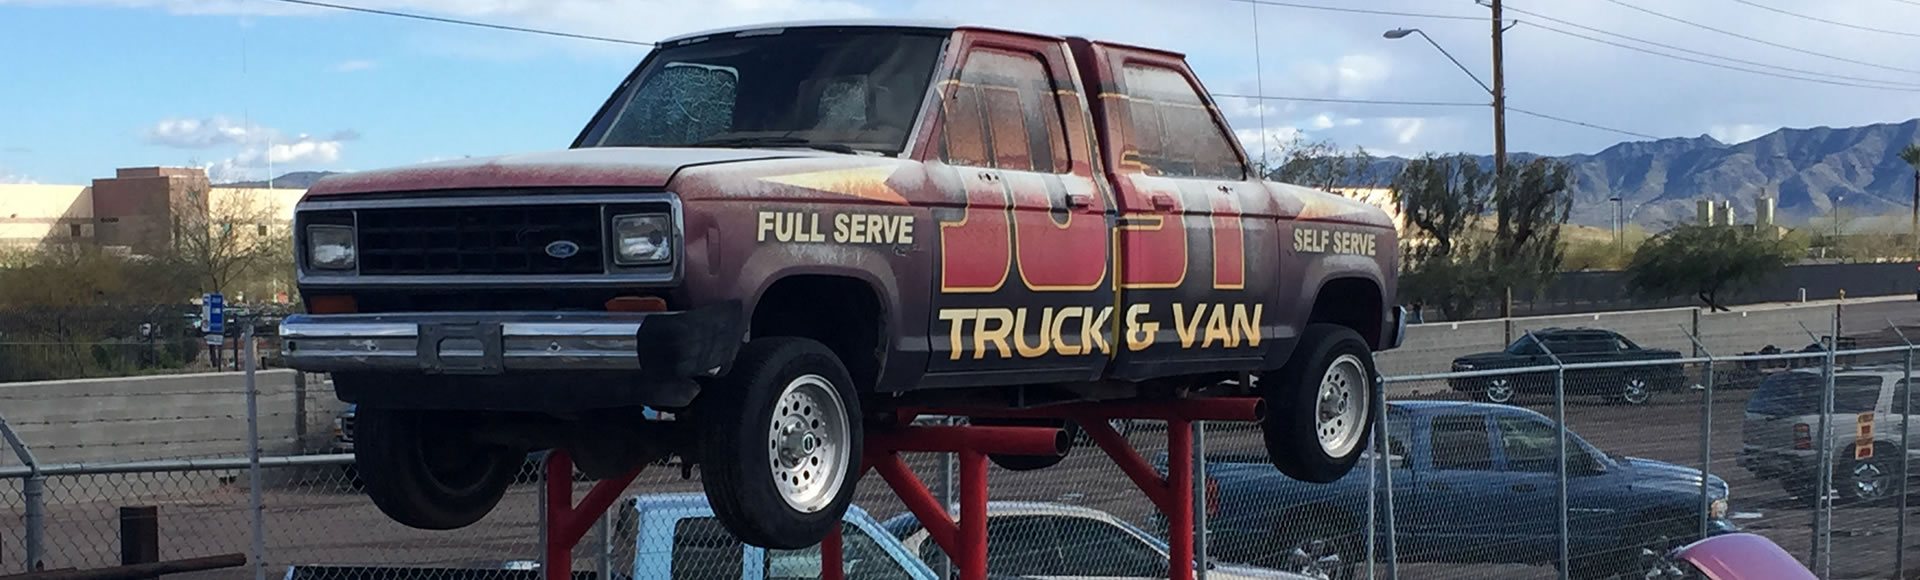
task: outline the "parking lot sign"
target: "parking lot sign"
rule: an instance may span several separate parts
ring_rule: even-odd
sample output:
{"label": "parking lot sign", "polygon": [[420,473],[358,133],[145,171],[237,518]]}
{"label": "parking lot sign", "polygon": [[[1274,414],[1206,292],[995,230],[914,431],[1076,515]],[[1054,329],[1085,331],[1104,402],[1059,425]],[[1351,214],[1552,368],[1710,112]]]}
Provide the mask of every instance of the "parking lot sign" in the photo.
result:
{"label": "parking lot sign", "polygon": [[203,316],[206,332],[213,335],[224,335],[224,296],[219,293],[210,293],[203,296]]}

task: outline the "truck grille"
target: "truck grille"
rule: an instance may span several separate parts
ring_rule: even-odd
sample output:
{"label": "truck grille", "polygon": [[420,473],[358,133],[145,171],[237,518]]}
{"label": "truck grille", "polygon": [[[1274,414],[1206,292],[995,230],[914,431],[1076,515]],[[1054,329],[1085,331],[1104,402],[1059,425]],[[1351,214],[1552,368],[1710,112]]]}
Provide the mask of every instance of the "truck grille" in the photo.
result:
{"label": "truck grille", "polygon": [[[602,218],[599,205],[563,205],[559,206],[516,206],[371,209],[358,211],[360,273],[370,275],[498,275],[595,274],[604,272]],[[561,240],[577,245],[577,252],[563,258],[549,255],[548,246]]]}

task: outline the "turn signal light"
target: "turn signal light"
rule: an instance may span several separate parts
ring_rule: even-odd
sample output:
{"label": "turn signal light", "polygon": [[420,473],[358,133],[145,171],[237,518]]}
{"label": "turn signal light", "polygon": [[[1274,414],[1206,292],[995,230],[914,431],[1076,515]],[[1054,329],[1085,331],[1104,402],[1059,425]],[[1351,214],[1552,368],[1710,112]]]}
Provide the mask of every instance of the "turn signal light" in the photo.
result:
{"label": "turn signal light", "polygon": [[1219,486],[1216,480],[1210,477],[1205,479],[1205,509],[1208,516],[1211,517],[1217,516],[1220,512]]}
{"label": "turn signal light", "polygon": [[605,303],[605,309],[610,312],[661,312],[667,309],[666,301],[658,297],[645,297],[623,296],[611,299]]}
{"label": "turn signal light", "polygon": [[1812,448],[1809,425],[1804,423],[1798,423],[1794,425],[1794,448],[1798,450],[1809,450]]}

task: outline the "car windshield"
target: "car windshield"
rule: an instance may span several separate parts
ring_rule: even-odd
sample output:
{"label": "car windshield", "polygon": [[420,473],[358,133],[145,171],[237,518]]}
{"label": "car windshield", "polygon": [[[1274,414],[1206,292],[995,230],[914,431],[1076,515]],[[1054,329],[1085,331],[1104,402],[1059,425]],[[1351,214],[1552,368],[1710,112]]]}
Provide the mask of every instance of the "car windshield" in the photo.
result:
{"label": "car windshield", "polygon": [[[1820,373],[1800,372],[1779,372],[1762,381],[1750,398],[1747,411],[1758,415],[1777,416],[1819,415],[1822,391],[1825,386],[1825,379]],[[1839,414],[1853,414],[1875,410],[1882,380],[1875,376],[1843,375],[1835,377],[1834,413]]]}
{"label": "car windshield", "polygon": [[805,28],[788,30],[752,31],[679,41],[652,54],[580,140],[584,147],[808,147],[847,152],[858,150],[892,154],[900,153],[916,120],[945,39],[939,31],[901,28]]}

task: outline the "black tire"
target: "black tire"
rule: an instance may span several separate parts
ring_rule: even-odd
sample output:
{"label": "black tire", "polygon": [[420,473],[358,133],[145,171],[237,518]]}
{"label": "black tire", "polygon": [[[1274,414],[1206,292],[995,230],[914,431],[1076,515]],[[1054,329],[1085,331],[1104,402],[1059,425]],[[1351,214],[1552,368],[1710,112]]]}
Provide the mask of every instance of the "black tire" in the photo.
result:
{"label": "black tire", "polygon": [[1657,388],[1654,380],[1642,376],[1629,374],[1620,376],[1620,393],[1612,398],[1614,402],[1625,405],[1634,406],[1642,406],[1651,402],[1654,392]]}
{"label": "black tire", "polygon": [[371,501],[388,517],[408,527],[431,530],[453,530],[478,522],[494,508],[518,474],[524,457],[524,451],[474,440],[457,414],[370,409],[362,406],[357,415],[354,469]]}
{"label": "black tire", "polygon": [[1513,376],[1497,376],[1481,379],[1480,397],[1488,402],[1499,404],[1511,404],[1519,395],[1519,377]]}
{"label": "black tire", "polygon": [[[1368,445],[1370,425],[1374,418],[1371,404],[1374,382],[1378,377],[1371,350],[1357,332],[1345,327],[1326,324],[1314,324],[1308,326],[1291,358],[1279,372],[1262,381],[1261,395],[1266,399],[1268,415],[1263,424],[1265,444],[1271,461],[1283,473],[1294,479],[1314,483],[1330,483],[1348,474]],[[1341,439],[1354,438],[1335,446],[1341,448],[1332,453],[1320,440],[1320,422],[1322,382],[1337,363],[1358,365],[1361,376],[1341,378],[1348,384],[1336,390],[1344,394],[1330,400],[1337,417],[1328,427],[1342,434]],[[1354,420],[1348,410],[1358,411],[1359,419]]]}
{"label": "black tire", "polygon": [[[1081,429],[1073,422],[1056,419],[1030,418],[968,417],[968,423],[972,425],[991,426],[1050,427],[1065,430],[1069,441],[1077,442],[1085,438]],[[989,454],[988,458],[992,463],[1010,471],[1030,471],[1048,468],[1058,464],[1066,458],[1068,454],[1064,453],[1059,455],[1003,455]]]}
{"label": "black tire", "polygon": [[[861,470],[862,430],[860,403],[847,370],[834,353],[816,340],[788,337],[758,338],[742,347],[728,376],[704,389],[695,403],[703,487],[718,520],[742,542],[769,549],[800,549],[819,543],[838,525],[851,500]],[[789,427],[783,441],[773,441],[776,417]],[[833,417],[828,404],[840,405],[840,417]],[[782,486],[803,486],[789,496]]]}
{"label": "black tire", "polygon": [[1687,544],[1698,537],[1697,521],[1685,516],[1650,514],[1621,532],[1622,543],[1609,552],[1587,555],[1573,561],[1569,578],[1597,580],[1609,578],[1646,578],[1650,570],[1665,565],[1665,557],[1671,549]]}

